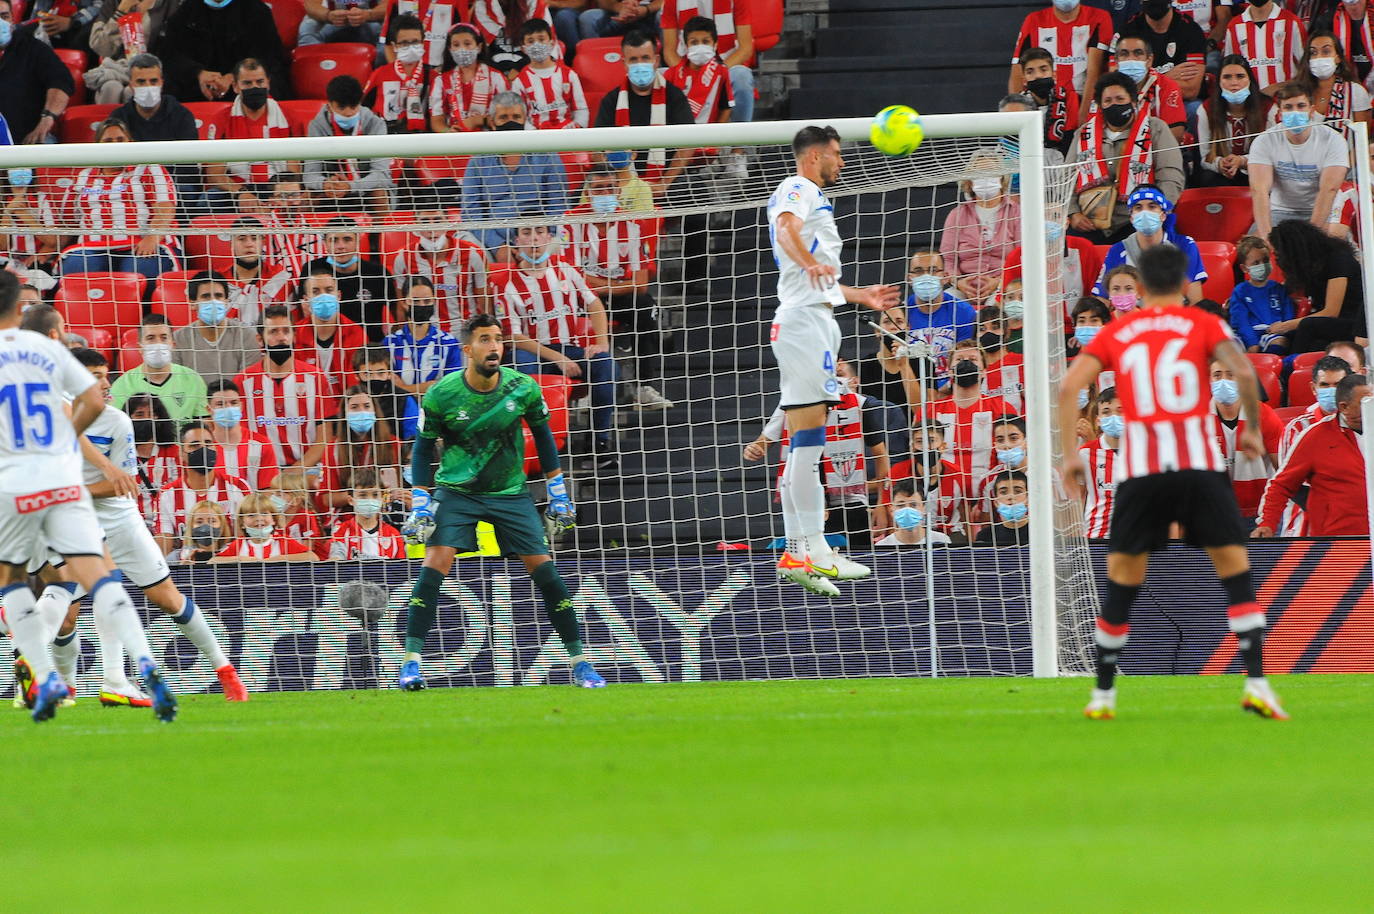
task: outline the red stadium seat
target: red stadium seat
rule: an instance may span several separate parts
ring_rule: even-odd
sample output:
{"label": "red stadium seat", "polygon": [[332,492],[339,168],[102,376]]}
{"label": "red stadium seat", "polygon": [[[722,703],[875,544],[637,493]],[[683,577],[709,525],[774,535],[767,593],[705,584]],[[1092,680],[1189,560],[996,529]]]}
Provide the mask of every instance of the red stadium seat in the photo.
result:
{"label": "red stadium seat", "polygon": [[[751,3],[752,20],[751,31],[756,56],[771,49],[777,45],[783,30],[784,18],[783,0],[745,0]],[[750,64],[756,64],[756,60]]]}
{"label": "red stadium seat", "polygon": [[92,272],[65,275],[61,278],[53,303],[69,325],[102,327],[115,331],[138,327],[143,311],[143,296],[148,281],[139,273],[110,272]]}
{"label": "red stadium seat", "polygon": [[306,14],[301,0],[270,0],[268,4],[280,39],[283,46],[287,51],[292,51],[297,47],[299,27]]}
{"label": "red stadium seat", "polygon": [[284,100],[278,101],[288,121],[296,128],[299,135],[304,136],[309,123],[318,115],[325,102],[319,99],[306,98],[304,99]]}
{"label": "red stadium seat", "polygon": [[212,234],[189,232],[183,236],[183,247],[187,268],[193,271],[210,270],[226,274],[232,265],[232,240],[228,230],[237,217],[233,215],[199,216],[191,220],[191,228],[198,230],[223,230]]}
{"label": "red stadium seat", "polygon": [[207,130],[210,124],[219,116],[231,108],[231,102],[191,102],[184,105],[194,117],[196,126],[200,139],[207,139]]}
{"label": "red stadium seat", "polygon": [[1230,188],[1195,188],[1184,190],[1175,206],[1176,224],[1179,231],[1194,238],[1197,242],[1210,241],[1234,243],[1247,232],[1253,221],[1250,192],[1247,187]]}
{"label": "red stadium seat", "polygon": [[564,166],[569,197],[574,200],[579,199],[583,180],[592,163],[590,154],[585,152],[560,152],[560,156]]}
{"label": "red stadium seat", "polygon": [[78,335],[86,340],[89,348],[100,353],[113,365],[116,361],[116,342],[114,334],[108,329],[101,327],[93,327],[67,324],[65,329],[69,333]]}
{"label": "red stadium seat", "polygon": [[1277,375],[1282,373],[1283,361],[1280,356],[1266,353],[1247,353],[1248,358],[1257,372],[1267,371]]}
{"label": "red stadium seat", "polygon": [[[581,40],[577,45],[573,66],[580,79],[590,105],[593,94],[599,99],[610,91],[621,86],[626,81],[626,73],[620,50],[621,41],[619,37]],[[594,124],[597,108],[591,107],[591,119]]]}
{"label": "red stadium seat", "polygon": [[1327,354],[1322,351],[1315,352],[1307,352],[1299,354],[1294,358],[1293,367],[1295,373],[1301,371],[1310,372],[1314,365]]}
{"label": "red stadium seat", "polygon": [[[568,405],[573,384],[570,380],[561,375],[540,374],[532,376],[539,384],[550,413],[549,425],[557,446],[560,450],[566,446],[569,419]],[[527,475],[531,475],[540,469],[532,434],[522,425],[525,444],[525,454],[524,467]]]}
{"label": "red stadium seat", "polygon": [[1281,421],[1286,425],[1294,419],[1301,415],[1306,411],[1306,407],[1299,407],[1291,406],[1274,409],[1276,414]]}
{"label": "red stadium seat", "polygon": [[94,128],[115,110],[115,105],[72,105],[65,110],[59,129],[59,138],[64,143],[73,143],[94,142]]}
{"label": "red stadium seat", "polygon": [[291,69],[291,82],[297,95],[304,98],[325,98],[326,85],[337,76],[350,75],[365,85],[372,70],[372,65],[376,51],[371,44],[342,42],[311,45],[295,48]]}
{"label": "red stadium seat", "polygon": [[1198,241],[1197,246],[1205,268],[1209,277],[1203,285],[1204,295],[1208,298],[1223,304],[1228,300],[1235,284],[1232,266],[1235,258],[1235,244],[1218,241]]}
{"label": "red stadium seat", "polygon": [[124,332],[120,338],[119,357],[120,372],[126,372],[138,367],[142,364],[141,348],[139,342],[139,331],[137,327]]}
{"label": "red stadium seat", "polygon": [[441,181],[461,182],[470,158],[469,156],[451,156],[445,157],[438,156],[419,158],[415,160],[417,172],[423,184],[431,185]]}
{"label": "red stadium seat", "polygon": [[199,271],[193,270],[166,271],[160,275],[151,297],[149,307],[150,313],[160,313],[166,316],[173,328],[179,328],[194,322],[196,313],[187,296],[187,281]]}
{"label": "red stadium seat", "polygon": [[1268,370],[1258,370],[1257,375],[1261,389],[1265,392],[1266,402],[1272,407],[1278,407],[1282,402],[1282,388],[1278,374]]}
{"label": "red stadium seat", "polygon": [[70,73],[74,82],[74,91],[68,102],[73,105],[83,105],[86,99],[86,94],[84,82],[84,72],[90,68],[91,62],[86,52],[74,49],[53,49],[55,53]]}
{"label": "red stadium seat", "polygon": [[1300,372],[1295,370],[1289,377],[1287,396],[1287,403],[1289,407],[1306,409],[1316,402],[1316,396],[1311,383],[1311,374],[1310,370]]}

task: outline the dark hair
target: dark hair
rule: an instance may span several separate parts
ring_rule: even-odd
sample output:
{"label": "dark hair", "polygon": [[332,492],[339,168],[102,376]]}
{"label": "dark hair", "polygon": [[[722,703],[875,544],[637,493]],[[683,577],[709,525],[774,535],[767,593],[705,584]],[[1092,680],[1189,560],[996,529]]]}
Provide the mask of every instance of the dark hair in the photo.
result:
{"label": "dark hair", "polygon": [[266,228],[264,224],[260,219],[250,216],[239,216],[231,225],[231,229],[236,230],[248,229],[252,231],[238,231],[234,233],[237,235],[251,234],[258,235],[265,234]]}
{"label": "dark hair", "polygon": [[85,348],[79,348],[71,351],[71,353],[75,360],[86,368],[108,367],[109,363],[105,356],[96,350]]}
{"label": "dark hair", "polygon": [[1307,97],[1310,102],[1312,93],[1304,83],[1299,80],[1282,83],[1274,90],[1271,97],[1274,103],[1277,104],[1289,99],[1301,96]]}
{"label": "dark hair", "polygon": [[457,65],[451,54],[451,39],[455,34],[464,33],[473,37],[477,44],[479,57],[486,41],[473,25],[466,23],[459,23],[450,28],[445,38],[443,56],[442,68],[444,72],[455,69]]}
{"label": "dark hair", "polygon": [[523,0],[495,0],[494,5],[499,5],[505,15],[505,25],[502,30],[503,36],[508,38],[517,35],[520,28],[526,20],[527,12],[527,3]]}
{"label": "dark hair", "polygon": [[916,482],[914,478],[903,478],[892,483],[891,495],[902,495],[913,498],[916,494]]}
{"label": "dark hair", "polygon": [[1190,304],[1191,307],[1210,313],[1220,318],[1224,321],[1228,320],[1228,313],[1226,307],[1219,302],[1208,298],[1204,298]]}
{"label": "dark hair", "polygon": [[1055,60],[1054,55],[1044,48],[1038,47],[1032,47],[1023,52],[1018,60],[1018,66],[1023,68],[1031,62],[1039,60],[1047,61],[1054,65]]}
{"label": "dark hair", "polygon": [[807,126],[798,131],[792,142],[792,150],[795,158],[800,158],[804,152],[815,146],[827,146],[832,142],[840,142],[840,136],[837,130],[832,126]]}
{"label": "dark hair", "polygon": [[258,333],[259,337],[265,338],[266,323],[269,318],[284,318],[290,324],[294,324],[290,310],[286,305],[280,304],[274,304],[266,307],[263,311],[258,329]]}
{"label": "dark hair", "polygon": [[177,441],[184,442],[186,436],[190,431],[199,430],[212,434],[210,428],[203,422],[199,420],[192,420],[180,428],[177,434]]}
{"label": "dark hair", "polygon": [[532,18],[525,22],[520,28],[516,36],[519,41],[523,44],[524,40],[531,35],[544,34],[552,37],[554,33],[552,28],[548,22],[541,18]]}
{"label": "dark hair", "polygon": [[[1243,55],[1231,54],[1222,58],[1220,69],[1235,65],[1243,68],[1250,83],[1250,94],[1242,105],[1245,119],[1245,133],[1253,136],[1264,131],[1266,124],[1266,116],[1270,103],[1267,97],[1260,91],[1250,64]],[[1210,153],[1219,157],[1228,154],[1231,140],[1227,135],[1229,122],[1227,111],[1229,104],[1223,97],[1220,77],[1214,81],[1212,92],[1204,104],[1205,114],[1210,130],[1210,147],[1201,151],[1204,157]]]}
{"label": "dark hair", "polygon": [[176,443],[178,439],[175,425],[160,398],[151,394],[141,392],[130,395],[122,410],[130,417],[146,405],[152,413],[153,433],[152,441],[161,448]]}
{"label": "dark hair", "polygon": [[352,367],[356,371],[369,364],[384,363],[394,368],[394,361],[390,350],[381,346],[364,346],[355,351],[352,360]]}
{"label": "dark hair", "polygon": [[1369,384],[1366,375],[1352,373],[1343,378],[1338,385],[1336,397],[1338,404],[1347,403],[1352,399],[1355,389]]}
{"label": "dark hair", "polygon": [[201,271],[196,274],[187,282],[187,300],[194,301],[200,287],[207,284],[218,284],[222,286],[227,294],[229,290],[229,284],[226,278],[217,272],[213,271]]}
{"label": "dark hair", "polygon": [[1365,357],[1365,349],[1352,340],[1338,340],[1328,344],[1323,351],[1327,354],[1331,354],[1332,350],[1337,347],[1348,347],[1353,349],[1360,355],[1361,361],[1361,366],[1351,366],[1352,370],[1359,370],[1364,365]]}
{"label": "dark hair", "polygon": [[709,33],[713,41],[719,40],[718,30],[713,20],[707,17],[698,15],[691,18],[683,25],[680,33],[685,41],[692,32],[704,32]]}
{"label": "dark hair", "polygon": [[1144,45],[1152,60],[1155,57],[1154,48],[1151,39],[1145,32],[1138,28],[1129,28],[1123,33],[1117,36],[1116,46],[1119,47],[1120,41],[1128,39],[1140,40]]}
{"label": "dark hair", "polygon": [[24,330],[37,333],[45,337],[50,336],[53,331],[57,329],[61,322],[61,314],[49,303],[40,303],[32,306],[22,314],[19,326]]}
{"label": "dark hair", "polygon": [[0,317],[8,317],[17,306],[20,288],[20,284],[16,275],[8,271],[0,271]]}
{"label": "dark hair", "polygon": [[94,140],[98,142],[105,132],[110,129],[116,127],[123,130],[128,138],[133,139],[132,132],[127,122],[120,118],[111,116],[106,118],[95,126],[93,133]]}
{"label": "dark hair", "polygon": [[232,69],[231,74],[235,82],[241,77],[241,73],[248,70],[267,70],[260,60],[252,57],[248,57],[236,62]]}
{"label": "dark hair", "polygon": [[636,27],[629,30],[622,37],[620,45],[622,51],[627,48],[636,48],[648,45],[658,46],[654,35],[645,29]]}
{"label": "dark hair", "polygon": [[1356,72],[1348,61],[1346,51],[1341,41],[1331,30],[1319,29],[1309,33],[1307,37],[1307,46],[1297,68],[1299,74],[1294,80],[1309,90],[1309,98],[1314,98],[1318,87],[1318,81],[1312,74],[1310,69],[1311,53],[1310,48],[1313,41],[1319,38],[1330,39],[1334,46],[1337,64],[1333,75],[1334,79],[1358,84],[1362,83]]}
{"label": "dark hair", "polygon": [[1269,237],[1276,261],[1285,278],[1285,283],[1290,291],[1299,291],[1316,300],[1330,278],[1328,272],[1331,260],[1339,252],[1344,251],[1353,255],[1353,250],[1347,241],[1329,235],[1306,220],[1293,219],[1281,222],[1273,227]]}
{"label": "dark hair", "polygon": [[1154,296],[1162,296],[1180,294],[1188,282],[1188,256],[1180,249],[1171,245],[1159,245],[1144,251],[1138,256],[1136,266],[1140,273],[1140,282],[1144,292]]}
{"label": "dark hair", "polygon": [[1093,88],[1093,99],[1100,105],[1105,89],[1115,86],[1121,87],[1127,91],[1133,103],[1137,102],[1139,97],[1139,90],[1135,82],[1127,75],[1118,71],[1112,71],[1099,76]]}
{"label": "dark hair", "polygon": [[424,27],[420,19],[413,14],[403,13],[392,19],[388,31],[387,40],[392,43],[396,42],[399,32],[405,30],[413,30],[421,32],[422,41],[424,37]]}
{"label": "dark hair", "polygon": [[992,427],[994,431],[999,427],[1010,426],[1014,427],[1020,431],[1023,436],[1027,433],[1027,429],[1025,419],[1018,417],[1002,417],[993,422]]}
{"label": "dark hair", "polygon": [[[374,473],[381,462],[380,449],[389,447],[393,460],[389,465],[399,465],[400,457],[399,445],[390,423],[383,414],[377,414],[375,423],[370,431],[363,433],[354,432],[347,422],[347,400],[353,396],[364,395],[370,399],[376,409],[376,398],[365,386],[353,385],[346,389],[340,401],[339,413],[333,421],[339,483],[341,489],[354,488],[353,473],[362,468],[371,468]],[[368,454],[368,448],[377,448]]]}
{"label": "dark hair", "polygon": [[304,300],[309,279],[316,277],[327,277],[333,279],[337,279],[334,269],[325,259],[312,261],[299,279],[297,294],[297,299]]}
{"label": "dark hair", "polygon": [[978,311],[978,319],[979,323],[984,323],[994,321],[1006,322],[1006,318],[1005,314],[1000,306],[996,305],[984,305]]}
{"label": "dark hair", "polygon": [[1024,472],[1016,470],[1006,470],[997,474],[993,481],[991,491],[995,494],[997,484],[1005,481],[1010,482],[1014,482],[1018,481],[1028,485],[1028,479]]}
{"label": "dark hair", "polygon": [[363,98],[363,87],[356,78],[350,75],[339,75],[330,80],[326,87],[326,100],[344,108],[359,106]]}
{"label": "dark hair", "polygon": [[242,392],[238,385],[231,379],[226,378],[222,378],[209,383],[207,386],[206,394],[207,400],[216,393],[224,391],[231,391],[242,397]]}
{"label": "dark hair", "polygon": [[1100,405],[1119,399],[1119,395],[1115,386],[1109,386],[1100,391],[1097,396],[1097,403]]}
{"label": "dark hair", "polygon": [[1075,323],[1081,314],[1090,313],[1100,318],[1104,323],[1110,323],[1112,319],[1111,309],[1098,298],[1091,296],[1083,296],[1077,300],[1071,312],[1071,318]]}
{"label": "dark hair", "polygon": [[377,469],[370,466],[362,466],[354,469],[352,473],[351,484],[352,489],[376,489],[381,488],[379,483]]}
{"label": "dark hair", "polygon": [[470,343],[473,334],[480,329],[495,327],[499,329],[501,324],[497,317],[490,313],[480,313],[471,318],[464,324],[461,335],[461,343],[466,344]]}
{"label": "dark hair", "polygon": [[1311,374],[1313,383],[1317,381],[1318,374],[1325,371],[1340,371],[1347,375],[1354,373],[1354,367],[1349,365],[1345,360],[1335,356],[1326,355],[1319,359],[1313,366]]}
{"label": "dark hair", "polygon": [[426,287],[434,291],[437,289],[433,280],[427,276],[421,275],[412,275],[404,278],[400,280],[399,289],[399,296],[404,299],[415,287]]}
{"label": "dark hair", "polygon": [[140,328],[145,327],[163,325],[171,326],[170,320],[163,314],[154,312],[143,315],[140,321]]}

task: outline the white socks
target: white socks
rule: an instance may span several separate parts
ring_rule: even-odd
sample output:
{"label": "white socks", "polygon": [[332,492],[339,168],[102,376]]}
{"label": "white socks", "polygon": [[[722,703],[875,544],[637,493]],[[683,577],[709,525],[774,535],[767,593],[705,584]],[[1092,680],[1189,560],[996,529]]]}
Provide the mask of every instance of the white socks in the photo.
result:
{"label": "white socks", "polygon": [[49,637],[55,639],[59,630],[74,599],[74,586],[59,584],[48,584],[37,599],[36,604],[39,613],[49,631]]}
{"label": "white socks", "polygon": [[36,605],[36,601],[27,583],[21,582],[11,586],[3,592],[3,603],[10,629],[10,637],[16,647],[29,663],[36,681],[41,684],[54,669],[49,648],[51,638]]}
{"label": "white socks", "polygon": [[53,641],[51,649],[53,661],[58,672],[68,684],[74,686],[77,670],[80,642],[74,630],[66,638],[59,637]]}
{"label": "white socks", "polygon": [[140,620],[127,593],[122,585],[120,573],[116,571],[96,583],[91,596],[94,616],[98,632],[107,628],[133,657],[137,666],[141,669],[144,661],[152,662],[151,649]]}
{"label": "white socks", "polygon": [[780,490],[788,552],[798,558],[826,558],[831,551],[823,536],[824,523],[825,495],[819,472],[819,463],[824,450],[825,432],[823,427],[798,431],[792,436],[781,481]]}
{"label": "white socks", "polygon": [[185,596],[179,613],[173,618],[181,630],[210,662],[213,668],[217,670],[229,664],[229,660],[209,626],[203,612],[198,612],[192,598]]}

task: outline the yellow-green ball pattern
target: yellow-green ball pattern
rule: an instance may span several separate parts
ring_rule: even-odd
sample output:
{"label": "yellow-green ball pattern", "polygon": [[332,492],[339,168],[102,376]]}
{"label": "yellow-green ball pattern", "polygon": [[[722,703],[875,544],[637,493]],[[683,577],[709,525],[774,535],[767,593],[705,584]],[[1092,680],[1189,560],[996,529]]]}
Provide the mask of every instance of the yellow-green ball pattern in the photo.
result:
{"label": "yellow-green ball pattern", "polygon": [[893,156],[909,155],[920,146],[924,138],[924,133],[919,113],[911,107],[903,105],[892,105],[883,109],[874,117],[870,130],[870,140],[873,146],[883,153]]}

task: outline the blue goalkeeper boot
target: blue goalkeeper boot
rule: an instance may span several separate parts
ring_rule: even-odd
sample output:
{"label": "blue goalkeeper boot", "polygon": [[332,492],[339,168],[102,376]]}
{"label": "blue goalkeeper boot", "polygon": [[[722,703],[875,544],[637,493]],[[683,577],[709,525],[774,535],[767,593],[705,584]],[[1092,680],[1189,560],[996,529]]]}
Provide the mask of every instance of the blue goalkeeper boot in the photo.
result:
{"label": "blue goalkeeper boot", "polygon": [[173,721],[177,714],[177,700],[156,665],[149,660],[145,659],[139,663],[141,677],[144,683],[147,693],[151,699],[154,712],[158,720],[169,723]]}
{"label": "blue goalkeeper boot", "polygon": [[419,691],[426,688],[426,684],[420,669],[419,661],[411,660],[404,662],[399,673],[398,684],[399,688],[405,691]]}
{"label": "blue goalkeeper boot", "polygon": [[32,719],[36,722],[42,722],[53,718],[62,701],[68,697],[69,692],[66,684],[56,671],[50,672],[46,680],[37,688],[34,698],[32,714]]}
{"label": "blue goalkeeper boot", "polygon": [[596,672],[590,662],[584,660],[577,663],[573,669],[573,677],[575,685],[584,688],[604,688],[607,684],[605,679]]}

